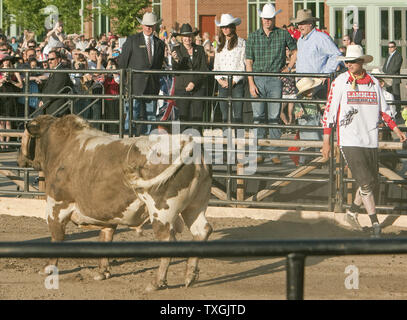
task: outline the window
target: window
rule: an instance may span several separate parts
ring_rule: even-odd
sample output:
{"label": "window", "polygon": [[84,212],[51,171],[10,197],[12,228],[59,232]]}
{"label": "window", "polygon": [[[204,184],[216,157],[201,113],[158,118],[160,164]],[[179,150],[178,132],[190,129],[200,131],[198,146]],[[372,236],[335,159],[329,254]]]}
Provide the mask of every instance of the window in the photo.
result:
{"label": "window", "polygon": [[152,0],[152,10],[156,15],[158,18],[159,19],[160,19],[162,15],[161,10],[161,0]]}
{"label": "window", "polygon": [[93,9],[97,9],[99,13],[95,13],[93,17],[93,37],[98,37],[103,33],[108,34],[106,33],[110,31],[110,21],[109,17],[106,16],[101,14],[100,9],[100,4],[108,5],[109,4],[109,0],[93,0]]}
{"label": "window", "polygon": [[402,22],[401,24],[402,18],[402,11],[400,10],[395,10],[394,13],[393,23],[394,25],[394,40],[402,40]]}
{"label": "window", "polygon": [[341,39],[343,36],[343,15],[342,10],[335,10],[335,39]]}
{"label": "window", "polygon": [[324,24],[325,11],[324,0],[295,0],[294,3],[294,11],[293,16],[297,16],[297,11],[301,9],[310,9],[312,12],[314,17],[320,18],[318,22],[317,20],[317,27],[321,28]]}
{"label": "window", "polygon": [[388,9],[382,9],[380,14],[381,18],[380,17],[381,31],[381,40],[388,40],[389,38],[389,13]]}
{"label": "window", "polygon": [[261,24],[260,23],[260,19],[258,14],[258,10],[262,10],[263,6],[267,3],[272,3],[275,7],[275,1],[261,0],[248,0],[248,29],[249,33],[253,32],[260,28]]}

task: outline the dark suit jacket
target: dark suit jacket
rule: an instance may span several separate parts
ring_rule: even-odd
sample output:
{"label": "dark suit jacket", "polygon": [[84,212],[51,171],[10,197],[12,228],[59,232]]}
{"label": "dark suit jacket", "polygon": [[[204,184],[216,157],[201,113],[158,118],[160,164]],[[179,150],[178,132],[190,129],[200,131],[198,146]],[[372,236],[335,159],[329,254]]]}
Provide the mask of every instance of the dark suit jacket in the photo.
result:
{"label": "dark suit jacket", "polygon": [[363,35],[361,30],[359,28],[356,32],[355,36],[353,36],[354,29],[353,31],[353,29],[349,32],[349,36],[351,40],[351,42],[353,42],[357,45],[362,45]]}
{"label": "dark suit jacket", "polygon": [[[165,43],[157,37],[153,37],[154,41],[153,58],[152,64],[149,63],[146,44],[143,32],[128,37],[122,48],[122,52],[119,57],[119,68],[124,69],[131,68],[137,70],[161,70],[163,66],[165,47]],[[133,73],[132,84],[132,93],[137,95],[148,94],[158,95],[160,87],[159,82],[159,75],[149,75]]]}
{"label": "dark suit jacket", "polygon": [[[400,54],[398,50],[396,50],[393,55],[389,63],[388,67],[386,67],[388,60],[391,56],[387,57],[382,69],[385,74],[400,74],[400,71],[403,61],[402,55]],[[399,79],[393,79],[392,89],[392,93],[395,95],[400,95],[400,86],[401,80]]]}
{"label": "dark suit jacket", "polygon": [[[42,91],[43,94],[57,94],[62,88],[67,87],[72,87],[73,85],[68,73],[51,73],[48,79],[44,85]],[[59,98],[61,99],[48,97],[43,99],[43,103],[47,105],[47,107],[45,110],[45,114],[51,114],[59,109],[63,104],[67,102],[68,98]],[[63,65],[61,64],[55,69],[64,69]],[[62,93],[67,93],[68,90],[66,90]]]}
{"label": "dark suit jacket", "polygon": [[[176,52],[179,59],[178,63],[173,59],[173,69],[179,71],[183,70],[198,71],[209,71],[207,64],[207,60],[205,52],[203,46],[193,44],[193,54],[192,63],[187,50],[183,44],[174,48]],[[182,75],[176,76],[175,83],[175,90],[181,90],[186,88],[190,82],[193,82],[195,86],[194,91],[196,91],[205,86],[208,77],[205,75],[185,74],[187,75]]]}

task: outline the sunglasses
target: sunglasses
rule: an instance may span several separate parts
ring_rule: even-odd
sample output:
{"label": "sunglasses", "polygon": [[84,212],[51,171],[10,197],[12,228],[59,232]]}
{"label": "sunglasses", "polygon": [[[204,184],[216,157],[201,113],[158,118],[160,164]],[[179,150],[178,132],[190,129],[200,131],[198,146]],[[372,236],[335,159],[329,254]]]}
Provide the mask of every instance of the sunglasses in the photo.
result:
{"label": "sunglasses", "polygon": [[56,58],[49,58],[48,61],[52,61],[58,59]]}
{"label": "sunglasses", "polygon": [[397,48],[394,46],[388,46],[388,48]]}

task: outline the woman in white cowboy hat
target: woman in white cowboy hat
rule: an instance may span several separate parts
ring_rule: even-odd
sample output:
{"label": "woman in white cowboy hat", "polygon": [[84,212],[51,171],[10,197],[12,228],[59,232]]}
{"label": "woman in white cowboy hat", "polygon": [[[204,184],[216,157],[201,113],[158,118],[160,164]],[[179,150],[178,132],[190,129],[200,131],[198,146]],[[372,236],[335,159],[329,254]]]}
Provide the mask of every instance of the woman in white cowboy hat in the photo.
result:
{"label": "woman in white cowboy hat", "polygon": [[[181,45],[175,47],[171,54],[173,59],[173,69],[179,71],[208,71],[207,62],[205,52],[203,47],[194,43],[194,37],[199,33],[198,29],[194,31],[189,24],[183,24],[180,29],[179,33],[173,35],[181,37]],[[207,95],[207,76],[194,74],[184,74],[175,76],[175,96],[202,97]],[[179,117],[181,121],[202,121],[203,114],[204,102],[200,100],[186,100],[176,100],[176,105],[179,111]],[[185,129],[184,125],[181,129]]]}
{"label": "woman in white cowboy hat", "polygon": [[[213,71],[245,71],[245,40],[239,37],[236,32],[236,26],[240,25],[242,19],[236,18],[229,14],[222,14],[221,19],[219,22],[215,20],[216,26],[220,28],[219,33],[219,43],[216,51]],[[245,89],[244,84],[244,76],[232,76],[232,90],[229,92],[229,86],[228,77],[223,75],[214,76],[218,83],[219,97],[227,97],[231,92],[233,98],[239,98],[244,97],[244,93]],[[232,122],[238,123],[242,123],[243,107],[243,102],[239,101],[233,102],[232,109]],[[228,103],[224,101],[219,101],[223,122],[227,122],[228,118]]]}
{"label": "woman in white cowboy hat", "polygon": [[362,230],[357,218],[362,202],[372,223],[372,234],[375,238],[381,235],[381,227],[377,218],[373,192],[378,182],[378,123],[382,120],[398,137],[403,142],[407,140],[406,136],[397,126],[391,116],[390,108],[386,102],[379,81],[364,70],[363,65],[372,61],[373,57],[369,55],[365,55],[361,46],[357,45],[348,45],[346,56],[337,58],[345,63],[348,71],[339,75],[332,84],[327,104],[323,118],[324,135],[322,152],[324,157],[328,159],[330,152],[330,136],[333,126],[337,127],[338,143],[358,186],[353,204],[346,214],[346,220],[355,229]]}

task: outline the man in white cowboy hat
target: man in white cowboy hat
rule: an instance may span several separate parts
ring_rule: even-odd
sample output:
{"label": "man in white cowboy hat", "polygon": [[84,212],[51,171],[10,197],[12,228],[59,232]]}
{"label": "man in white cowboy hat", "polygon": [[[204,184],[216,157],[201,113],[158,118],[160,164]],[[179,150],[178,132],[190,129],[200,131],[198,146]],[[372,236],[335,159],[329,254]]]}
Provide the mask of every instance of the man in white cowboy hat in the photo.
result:
{"label": "man in white cowboy hat", "polygon": [[406,136],[397,126],[391,116],[390,108],[386,102],[378,80],[366,72],[362,65],[373,60],[372,55],[365,55],[361,46],[357,45],[348,45],[346,56],[337,58],[344,61],[348,70],[337,77],[332,84],[323,119],[324,132],[322,154],[327,159],[330,154],[330,136],[333,126],[337,127],[338,143],[358,186],[353,204],[346,213],[346,220],[355,229],[362,230],[357,219],[357,215],[362,204],[364,205],[372,224],[372,234],[375,238],[381,235],[381,227],[377,218],[373,192],[378,182],[378,124],[382,119],[386,124],[398,137],[402,142],[406,141]]}
{"label": "man in white cowboy hat", "polygon": [[[281,10],[276,11],[274,4],[268,3],[263,6],[263,10],[258,12],[262,22],[262,26],[256,31],[249,35],[246,45],[246,71],[251,72],[290,72],[295,63],[297,46],[295,41],[287,31],[276,27],[276,16]],[[281,98],[282,94],[282,83],[280,77],[256,76],[248,76],[250,93],[252,98]],[[281,103],[252,102],[253,118],[255,124],[265,123],[272,124],[278,124],[279,120]],[[280,129],[272,128],[269,131],[270,139],[280,139],[281,135]],[[265,129],[259,128],[257,131],[257,138],[265,138],[266,134]],[[286,67],[286,47],[292,52],[291,60]],[[278,156],[273,156],[271,159],[273,163],[277,164],[281,163]],[[282,150],[275,147],[269,147],[265,150]],[[259,157],[258,162],[264,161],[262,157]]]}
{"label": "man in white cowboy hat", "polygon": [[[297,23],[301,36],[298,40],[297,45],[298,49],[297,53],[296,70],[297,73],[332,73],[336,71],[339,64],[338,57],[341,56],[341,53],[331,38],[325,33],[317,31],[315,27],[316,23],[319,19],[312,16],[312,11],[308,9],[302,9],[297,11],[297,18],[289,20],[293,23]],[[323,90],[321,96],[318,98],[326,98],[327,94],[327,86],[315,88],[315,92]]]}
{"label": "man in white cowboy hat", "polygon": [[[165,43],[153,34],[155,26],[161,22],[153,12],[146,12],[141,20],[137,18],[142,27],[142,32],[136,34],[128,37],[122,48],[122,52],[119,57],[118,62],[120,68],[125,69],[129,68],[137,70],[161,70],[163,65],[165,49]],[[133,73],[132,78],[132,95],[158,95],[160,88],[159,75]],[[135,99],[133,102],[133,108],[134,120],[141,120],[156,121],[157,100],[151,100]],[[142,125],[140,134],[150,134],[152,125]]]}

